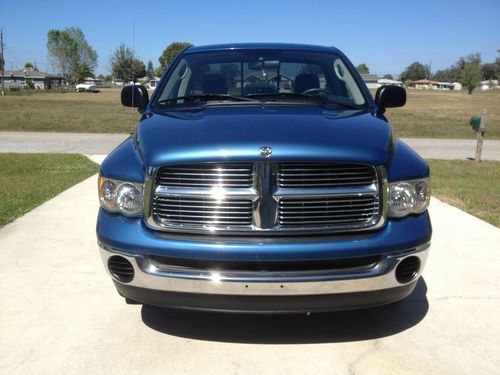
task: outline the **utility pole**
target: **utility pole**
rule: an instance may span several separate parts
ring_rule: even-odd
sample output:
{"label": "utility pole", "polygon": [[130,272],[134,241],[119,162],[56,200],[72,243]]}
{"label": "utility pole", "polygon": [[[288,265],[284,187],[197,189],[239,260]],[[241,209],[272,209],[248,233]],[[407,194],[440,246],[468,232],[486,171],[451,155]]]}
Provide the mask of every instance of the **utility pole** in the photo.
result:
{"label": "utility pole", "polygon": [[1,95],[4,96],[4,68],[5,62],[3,50],[3,28],[0,28],[0,52],[1,72]]}

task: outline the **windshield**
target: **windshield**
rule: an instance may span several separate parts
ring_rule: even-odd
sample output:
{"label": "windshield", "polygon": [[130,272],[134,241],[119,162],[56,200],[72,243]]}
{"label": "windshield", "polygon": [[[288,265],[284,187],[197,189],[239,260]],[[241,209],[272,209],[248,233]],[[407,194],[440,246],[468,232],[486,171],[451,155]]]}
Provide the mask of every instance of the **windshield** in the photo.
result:
{"label": "windshield", "polygon": [[243,104],[259,101],[302,101],[314,101],[320,103],[333,103],[343,106],[357,108],[367,104],[364,95],[340,56],[332,51],[331,53],[291,50],[225,50],[225,51],[186,53],[178,62],[159,89],[153,104],[157,108],[191,105],[197,103],[237,102]]}

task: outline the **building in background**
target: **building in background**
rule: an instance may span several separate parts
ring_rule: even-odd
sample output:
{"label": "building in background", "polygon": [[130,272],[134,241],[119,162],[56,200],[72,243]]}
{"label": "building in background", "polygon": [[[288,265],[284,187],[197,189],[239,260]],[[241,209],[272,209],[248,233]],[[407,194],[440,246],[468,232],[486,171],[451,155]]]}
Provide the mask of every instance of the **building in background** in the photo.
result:
{"label": "building in background", "polygon": [[403,82],[397,80],[382,78],[377,81],[377,87],[379,87],[387,85],[391,85],[396,86],[403,87]]}
{"label": "building in background", "polygon": [[478,86],[480,90],[485,91],[487,90],[499,88],[499,81],[497,80],[484,80],[486,81],[481,81]]}
{"label": "building in background", "polygon": [[45,90],[60,87],[66,84],[65,77],[60,75],[38,71],[29,68],[24,70],[6,70],[4,73],[4,83],[6,88],[10,90],[18,90],[24,88],[31,88]]}
{"label": "building in background", "polygon": [[361,74],[361,76],[365,83],[368,88],[368,89],[372,89],[376,90],[379,86],[378,85],[379,78],[378,77],[376,74]]}

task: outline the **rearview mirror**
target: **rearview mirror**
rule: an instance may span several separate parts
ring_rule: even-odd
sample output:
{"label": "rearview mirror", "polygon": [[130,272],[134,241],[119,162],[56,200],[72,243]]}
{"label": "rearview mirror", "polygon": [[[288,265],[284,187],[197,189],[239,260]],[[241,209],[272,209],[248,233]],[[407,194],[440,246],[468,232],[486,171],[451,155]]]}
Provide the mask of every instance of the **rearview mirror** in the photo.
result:
{"label": "rearview mirror", "polygon": [[148,91],[144,86],[140,85],[131,85],[123,88],[121,92],[121,101],[122,105],[129,107],[136,107],[141,113],[145,110],[147,105],[149,101]]}
{"label": "rearview mirror", "polygon": [[264,60],[260,61],[252,62],[248,63],[248,69],[251,70],[273,69],[277,69],[280,65],[280,61],[276,60]]}
{"label": "rearview mirror", "polygon": [[398,86],[392,85],[384,85],[386,86],[379,87],[376,93],[375,101],[380,108],[382,113],[384,112],[386,108],[393,107],[400,107],[405,105],[406,101],[406,92],[404,88]]}

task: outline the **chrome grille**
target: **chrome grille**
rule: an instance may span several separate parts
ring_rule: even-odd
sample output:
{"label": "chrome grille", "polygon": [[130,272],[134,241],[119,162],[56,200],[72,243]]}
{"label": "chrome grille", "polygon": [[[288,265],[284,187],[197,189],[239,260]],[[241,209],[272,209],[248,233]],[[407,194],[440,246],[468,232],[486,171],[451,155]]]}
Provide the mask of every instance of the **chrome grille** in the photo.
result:
{"label": "chrome grille", "polygon": [[387,192],[387,182],[384,168],[352,163],[336,163],[290,162],[282,163],[260,161],[253,163],[202,163],[164,166],[151,171],[146,182],[147,199],[145,209],[148,225],[158,229],[185,232],[211,232],[247,234],[257,232],[268,234],[284,233],[329,233],[378,228],[385,223],[385,204]]}
{"label": "chrome grille", "polygon": [[253,164],[249,163],[235,164],[223,165],[225,164],[192,164],[186,165],[166,166],[159,169],[156,176],[156,184],[169,187],[205,187],[209,188],[214,186],[231,188],[234,187],[243,188],[252,186],[253,180]]}
{"label": "chrome grille", "polygon": [[340,197],[333,196],[305,198],[280,198],[278,205],[278,223],[282,226],[334,226],[361,225],[370,222],[379,215],[379,200],[377,196],[372,195]]}
{"label": "chrome grille", "polygon": [[376,180],[375,170],[370,166],[355,164],[325,163],[281,163],[279,167],[278,176],[278,186],[288,188],[304,188],[321,187],[323,188],[345,186],[364,186],[373,184]]}
{"label": "chrome grille", "polygon": [[253,205],[251,199],[232,198],[222,201],[208,197],[155,197],[153,203],[153,213],[160,219],[163,224],[186,224],[209,225],[240,226],[248,226],[252,224],[252,211]]}

